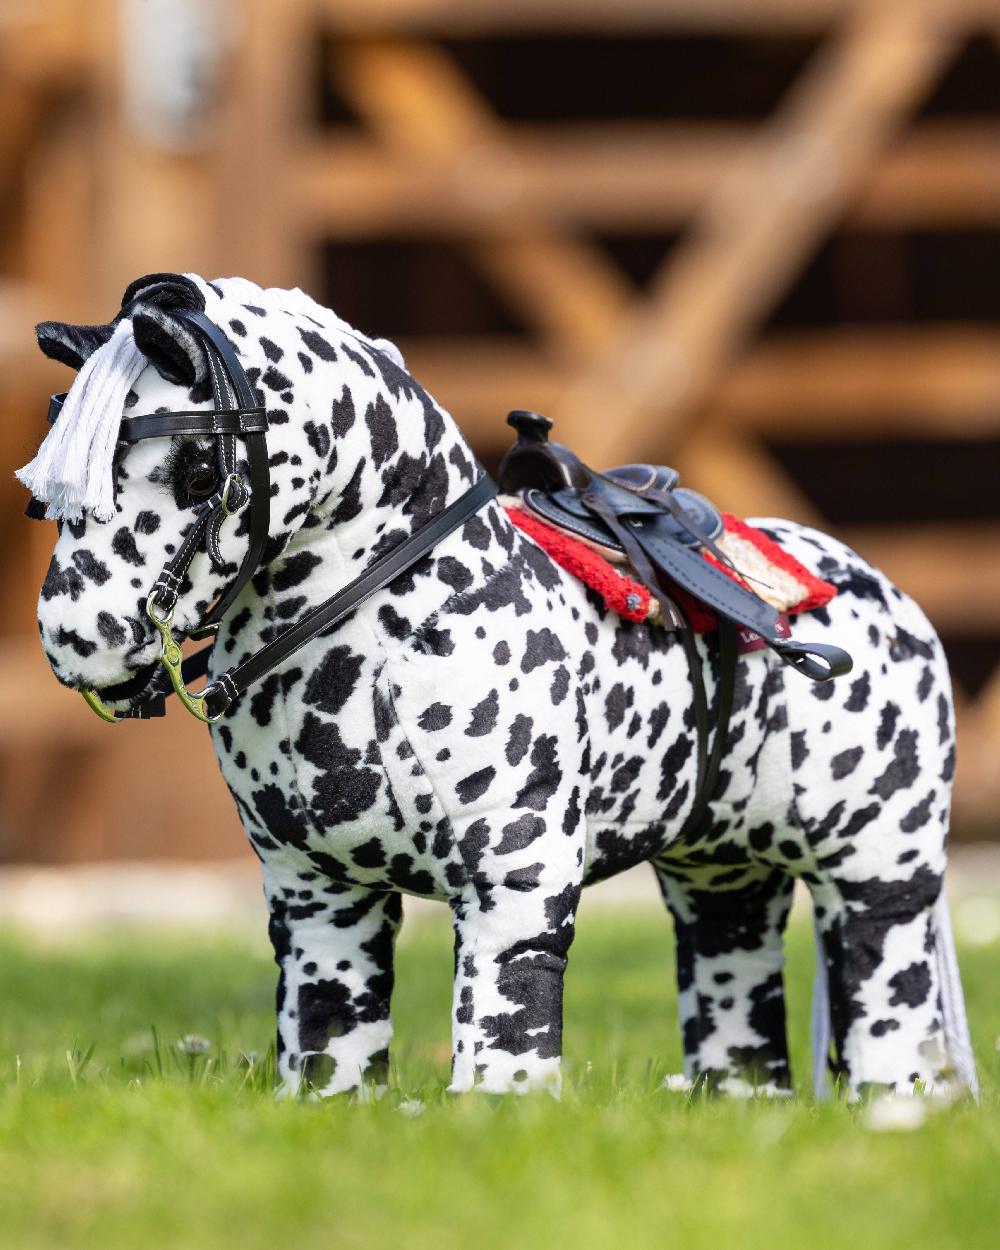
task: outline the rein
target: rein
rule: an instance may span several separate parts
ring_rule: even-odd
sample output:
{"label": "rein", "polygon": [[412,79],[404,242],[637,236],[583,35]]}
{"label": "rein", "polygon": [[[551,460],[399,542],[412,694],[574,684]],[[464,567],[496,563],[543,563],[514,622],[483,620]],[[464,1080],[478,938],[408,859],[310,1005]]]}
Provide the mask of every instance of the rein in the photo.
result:
{"label": "rein", "polygon": [[[192,691],[187,683],[207,674],[213,647],[209,646],[185,660],[171,625],[185,575],[197,551],[204,549],[217,570],[225,567],[219,546],[220,529],[227,519],[250,505],[248,548],[235,577],[189,635],[193,638],[213,637],[238,596],[261,567],[268,540],[270,517],[270,480],[266,439],[267,417],[227,336],[203,312],[176,308],[172,315],[184,318],[198,334],[207,355],[214,407],[212,411],[181,411],[145,414],[122,418],[118,442],[127,446],[144,439],[186,434],[215,436],[221,487],[197,508],[195,518],[174,555],[165,563],[146,599],[146,613],[162,638],[159,662],[169,678],[171,691],[148,691],[152,678],[147,670],[118,685],[83,692],[84,699],[96,714],[109,723],[164,715],[166,696],[175,692],[184,708],[207,724],[219,721],[237,698],[316,637],[342,621],[370,597],[416,563],[488,502],[496,494],[496,485],[485,472],[468,491],[388,553],[374,561],[357,578],[283,630],[259,650],[212,681],[201,691]],[[237,438],[245,444],[249,469],[247,477],[237,471]],[[115,710],[109,703],[135,699],[139,702],[125,711]],[[50,407],[50,420],[57,418],[63,396],[55,396]]]}

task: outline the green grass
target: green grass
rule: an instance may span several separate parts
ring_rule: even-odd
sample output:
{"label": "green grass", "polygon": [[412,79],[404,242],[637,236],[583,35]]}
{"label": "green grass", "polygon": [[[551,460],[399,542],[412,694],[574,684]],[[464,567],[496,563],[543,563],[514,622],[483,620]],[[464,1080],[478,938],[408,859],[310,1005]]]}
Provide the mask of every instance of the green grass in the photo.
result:
{"label": "green grass", "polygon": [[[615,914],[584,912],[571,964],[566,1015],[566,1085],[563,1101],[446,1096],[450,959],[445,921],[416,924],[398,951],[394,1090],[379,1105],[276,1103],[270,1092],[273,973],[267,953],[257,940],[154,936],[82,940],[76,947],[45,948],[11,937],[0,940],[0,1247],[22,1250],[133,1249],[350,1250],[561,1246],[741,1250],[993,1247],[1000,1243],[1000,1059],[993,1044],[1000,1033],[997,944],[961,952],[985,1091],[980,1110],[962,1104],[932,1115],[916,1133],[874,1134],[857,1111],[836,1103],[752,1104],[678,1096],[660,1088],[663,1074],[680,1068],[668,923],[654,913]],[[807,1019],[812,947],[804,925],[793,925],[788,968],[796,1076],[807,1086]],[[210,1053],[190,1060],[175,1045],[189,1032],[211,1039]],[[421,1099],[427,1109],[414,1119],[399,1112],[404,1099]]]}

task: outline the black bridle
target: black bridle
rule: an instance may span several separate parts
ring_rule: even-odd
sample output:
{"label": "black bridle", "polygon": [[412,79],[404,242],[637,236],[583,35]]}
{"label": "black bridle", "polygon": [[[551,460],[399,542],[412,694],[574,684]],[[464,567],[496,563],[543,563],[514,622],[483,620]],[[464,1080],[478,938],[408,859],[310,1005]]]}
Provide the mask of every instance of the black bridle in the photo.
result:
{"label": "black bridle", "polygon": [[[272,638],[264,647],[211,681],[201,692],[190,691],[188,683],[206,674],[213,648],[209,646],[184,660],[172,629],[173,616],[185,577],[196,553],[203,548],[218,571],[226,567],[219,547],[220,530],[228,518],[249,507],[249,541],[238,573],[188,636],[199,639],[212,637],[244,588],[262,566],[270,533],[270,479],[266,437],[267,417],[228,338],[203,312],[178,308],[171,315],[185,320],[197,333],[207,357],[213,402],[213,410],[160,412],[122,418],[118,444],[128,446],[145,439],[185,435],[214,436],[221,487],[197,507],[195,519],[146,596],[146,613],[162,638],[159,661],[169,677],[172,690],[150,690],[154,675],[147,670],[118,685],[82,692],[89,706],[103,719],[113,722],[164,715],[166,697],[174,692],[189,712],[206,723],[216,723],[242,694],[314,638],[342,621],[364,602],[432,550],[495,495],[497,486],[484,472],[467,492],[384,556],[373,561],[357,578]],[[238,471],[238,439],[243,441],[248,474]],[[64,396],[53,396],[49,420],[56,420]],[[44,506],[32,501],[28,515],[44,515]],[[108,705],[113,702],[133,703],[123,712]]]}

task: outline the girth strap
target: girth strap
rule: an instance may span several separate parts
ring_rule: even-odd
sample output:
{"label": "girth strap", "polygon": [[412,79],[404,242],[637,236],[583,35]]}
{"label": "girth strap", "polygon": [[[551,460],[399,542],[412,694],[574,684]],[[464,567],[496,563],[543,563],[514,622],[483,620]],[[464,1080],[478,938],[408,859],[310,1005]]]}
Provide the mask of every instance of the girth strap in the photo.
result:
{"label": "girth strap", "polygon": [[729,621],[720,619],[718,632],[719,648],[719,665],[714,736],[709,750],[709,708],[705,688],[702,665],[697,651],[694,632],[689,626],[679,632],[688,665],[692,688],[697,740],[697,774],[692,805],[679,836],[682,840],[694,836],[700,832],[718,781],[722,761],[728,742],[730,720],[734,701],[737,656],[737,628]]}
{"label": "girth strap", "polygon": [[693,631],[682,609],[666,592],[643,546],[636,538],[634,528],[624,523],[605,499],[587,493],[583,497],[589,509],[604,523],[628,556],[637,574],[659,603],[664,623],[677,630],[685,653],[691,685],[695,720],[697,763],[693,803],[681,834],[683,838],[695,833],[703,820],[716,785],[726,744],[733,701],[737,655],[735,625],[728,619],[720,616],[719,627],[720,664],[716,721],[712,748],[709,752],[709,711],[702,666]]}

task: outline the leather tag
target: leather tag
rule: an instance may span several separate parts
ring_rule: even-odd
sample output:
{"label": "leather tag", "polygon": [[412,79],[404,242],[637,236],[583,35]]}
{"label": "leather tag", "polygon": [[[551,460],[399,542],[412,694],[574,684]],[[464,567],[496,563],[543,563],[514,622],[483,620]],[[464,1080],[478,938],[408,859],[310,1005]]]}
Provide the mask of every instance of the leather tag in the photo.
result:
{"label": "leather tag", "polygon": [[[761,636],[747,627],[740,627],[737,632],[737,653],[741,655],[758,651],[766,648],[767,644]],[[791,638],[791,631],[789,619],[786,614],[781,614],[778,618],[775,629],[777,636],[783,638]]]}

